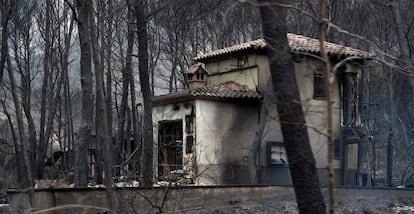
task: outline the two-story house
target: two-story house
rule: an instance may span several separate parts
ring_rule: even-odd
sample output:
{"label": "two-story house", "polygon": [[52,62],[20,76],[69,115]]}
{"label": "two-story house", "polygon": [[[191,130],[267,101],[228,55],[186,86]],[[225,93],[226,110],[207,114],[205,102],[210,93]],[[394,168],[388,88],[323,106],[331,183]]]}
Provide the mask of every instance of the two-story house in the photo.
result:
{"label": "two-story house", "polygon": [[[171,173],[182,173],[196,184],[248,184],[248,154],[259,120],[263,96],[270,76],[269,63],[266,51],[266,43],[264,39],[260,39],[198,55],[194,59],[196,63],[186,72],[189,88],[175,93],[158,96],[153,99],[154,149],[154,163],[158,168],[156,175],[161,180]],[[359,130],[360,124],[360,84],[363,72],[364,58],[372,56],[367,52],[327,42],[325,46],[332,63],[343,62],[336,72],[336,81],[332,99],[334,108],[333,122],[336,135],[334,167],[338,183],[355,184],[359,168],[358,149],[361,143]],[[288,33],[288,39],[294,61],[296,76],[312,149],[315,157],[318,171],[322,184],[327,183],[327,162],[326,113],[327,106],[325,97],[323,63],[318,59],[319,49],[319,40]],[[258,159],[261,171],[261,184],[290,184],[290,179],[288,167],[289,162],[286,156],[275,103],[269,105],[269,113],[267,117]],[[352,56],[352,60],[346,59]]]}

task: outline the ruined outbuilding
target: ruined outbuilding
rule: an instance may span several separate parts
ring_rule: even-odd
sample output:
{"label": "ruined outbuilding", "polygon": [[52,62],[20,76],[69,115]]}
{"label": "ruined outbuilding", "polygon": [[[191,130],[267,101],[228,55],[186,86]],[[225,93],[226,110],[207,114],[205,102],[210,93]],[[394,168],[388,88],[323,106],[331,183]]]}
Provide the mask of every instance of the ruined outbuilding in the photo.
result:
{"label": "ruined outbuilding", "polygon": [[[155,97],[153,101],[154,142],[154,163],[158,168],[156,175],[160,181],[172,174],[180,174],[190,182],[198,184],[248,184],[248,154],[258,123],[266,87],[270,75],[268,58],[266,54],[266,44],[264,39],[256,40],[199,55],[194,58],[196,64],[187,70],[188,89],[174,93]],[[372,56],[367,52],[331,43],[325,43],[326,49],[333,65],[349,57],[353,60],[346,60],[336,71],[336,86],[333,90],[334,114],[333,121],[336,138],[334,166],[338,184],[353,185],[359,181],[359,162],[358,154],[361,138],[359,129],[361,125],[360,112],[360,85],[363,72],[364,59]],[[327,183],[327,141],[325,136],[326,128],[326,101],[325,97],[323,63],[316,57],[319,53],[319,40],[293,34],[288,34],[289,45],[293,56],[297,80],[311,144],[322,184]],[[286,155],[275,103],[270,104],[258,160],[261,174],[261,184],[287,184],[291,183],[288,167],[289,162]]]}

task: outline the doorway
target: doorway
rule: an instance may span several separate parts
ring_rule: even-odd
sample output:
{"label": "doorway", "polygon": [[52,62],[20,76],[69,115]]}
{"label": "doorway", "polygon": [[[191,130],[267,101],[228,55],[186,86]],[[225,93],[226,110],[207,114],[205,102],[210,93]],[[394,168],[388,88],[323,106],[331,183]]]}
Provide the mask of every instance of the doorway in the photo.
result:
{"label": "doorway", "polygon": [[158,175],[162,177],[167,175],[173,171],[183,169],[183,124],[182,119],[178,121],[167,121],[159,122],[158,137]]}

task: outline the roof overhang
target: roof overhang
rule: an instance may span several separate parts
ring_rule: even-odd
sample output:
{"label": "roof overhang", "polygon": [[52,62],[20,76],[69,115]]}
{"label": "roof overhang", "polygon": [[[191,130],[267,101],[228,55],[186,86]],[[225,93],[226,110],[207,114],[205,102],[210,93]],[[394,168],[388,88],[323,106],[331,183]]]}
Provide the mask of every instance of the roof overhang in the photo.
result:
{"label": "roof overhang", "polygon": [[[216,61],[230,56],[232,57],[236,57],[240,55],[244,55],[253,53],[266,54],[267,43],[266,43],[265,39],[262,38],[255,40],[224,48],[208,52],[209,53],[200,54],[193,58],[194,61],[206,63]],[[296,54],[300,54],[318,57],[320,50],[320,41],[316,39],[299,35],[288,33],[287,37],[288,37],[289,46],[292,53]],[[375,57],[375,55],[365,51],[341,45],[329,42],[325,42],[325,48],[327,53],[329,57],[334,58],[352,58],[355,60],[360,59],[371,59]]]}

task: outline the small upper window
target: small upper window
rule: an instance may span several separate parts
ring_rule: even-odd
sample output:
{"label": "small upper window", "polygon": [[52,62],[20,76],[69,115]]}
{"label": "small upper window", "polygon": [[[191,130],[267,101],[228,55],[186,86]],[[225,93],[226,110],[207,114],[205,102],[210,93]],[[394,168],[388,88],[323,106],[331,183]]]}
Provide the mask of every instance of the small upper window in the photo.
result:
{"label": "small upper window", "polygon": [[325,80],[324,71],[322,70],[316,70],[314,73],[314,94],[313,98],[316,99],[324,99],[326,98],[325,85]]}
{"label": "small upper window", "polygon": [[238,63],[238,68],[242,68],[248,66],[248,56],[242,56],[238,58],[237,57]]}

